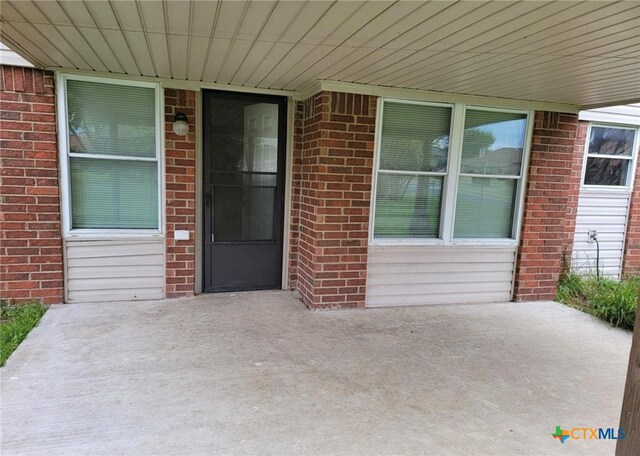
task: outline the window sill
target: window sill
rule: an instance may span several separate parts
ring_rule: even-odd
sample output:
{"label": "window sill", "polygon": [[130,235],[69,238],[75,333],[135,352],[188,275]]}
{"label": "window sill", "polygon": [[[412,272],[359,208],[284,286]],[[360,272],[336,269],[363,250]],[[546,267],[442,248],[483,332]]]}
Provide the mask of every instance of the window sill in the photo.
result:
{"label": "window sill", "polygon": [[599,192],[622,193],[629,193],[632,191],[632,187],[628,186],[618,186],[596,185],[584,185],[584,183],[581,187],[581,191],[590,192]]}
{"label": "window sill", "polygon": [[64,234],[63,239],[71,241],[76,240],[115,240],[138,239],[162,239],[165,237],[164,233],[158,231],[120,230],[115,231],[103,230],[74,230]]}
{"label": "window sill", "polygon": [[432,240],[410,239],[400,240],[372,240],[368,245],[372,247],[436,247],[452,248],[465,247],[481,247],[494,248],[499,247],[510,248],[514,248],[518,246],[518,241],[511,239],[476,239],[456,240],[446,243],[442,240]]}

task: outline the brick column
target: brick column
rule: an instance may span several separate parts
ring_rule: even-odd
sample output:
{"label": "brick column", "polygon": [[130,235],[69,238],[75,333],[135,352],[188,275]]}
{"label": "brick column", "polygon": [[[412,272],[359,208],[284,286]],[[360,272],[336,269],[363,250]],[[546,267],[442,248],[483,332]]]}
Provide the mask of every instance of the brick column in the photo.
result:
{"label": "brick column", "polygon": [[[636,275],[640,274],[640,165],[636,165],[636,170],[634,182],[634,188],[631,196],[631,200],[629,210],[627,226],[627,231],[625,237],[625,246],[623,264],[623,276]],[[635,152],[640,154],[640,151]]]}
{"label": "brick column", "polygon": [[554,299],[557,291],[557,285],[563,264],[562,260],[564,255],[570,260],[574,234],[579,192],[584,143],[584,127],[580,127],[577,115],[551,112],[536,112],[535,117],[522,229],[516,270],[515,291],[515,300],[521,301]]}
{"label": "brick column", "polygon": [[0,114],[0,294],[1,298],[20,302],[34,300],[47,304],[63,303],[63,265],[58,172],[58,158],[56,130],[54,80],[52,73],[29,68],[2,66],[0,77],[0,100],[2,104]]}
{"label": "brick column", "polygon": [[291,179],[292,183],[291,194],[291,211],[289,235],[288,282],[288,289],[293,290],[297,288],[298,278],[298,269],[300,218],[300,205],[302,178],[303,131],[304,123],[304,103],[296,101],[295,106],[293,132],[294,134],[292,152],[292,175]]}
{"label": "brick column", "polygon": [[372,178],[376,99],[370,96],[329,92],[322,92],[305,101],[300,189],[297,287],[305,304],[311,308],[342,307],[364,307],[367,258],[368,232]]}
{"label": "brick column", "polygon": [[[166,297],[171,298],[195,295],[195,166],[196,131],[195,116],[195,91],[165,89],[165,163],[166,199]],[[186,137],[173,134],[174,116],[178,113],[186,114],[190,130]],[[189,240],[174,240],[174,233],[177,229],[189,231]]]}

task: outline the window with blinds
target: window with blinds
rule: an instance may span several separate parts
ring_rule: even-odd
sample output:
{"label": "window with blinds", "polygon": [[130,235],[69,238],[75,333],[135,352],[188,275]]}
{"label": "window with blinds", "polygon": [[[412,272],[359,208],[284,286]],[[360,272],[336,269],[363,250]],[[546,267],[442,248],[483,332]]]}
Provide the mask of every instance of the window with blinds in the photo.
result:
{"label": "window with blinds", "polygon": [[379,169],[376,190],[376,205],[374,235],[378,238],[438,238],[439,232],[443,184],[447,171],[452,108],[448,106],[436,106],[387,102],[384,106],[380,144]]}
{"label": "window with blinds", "polygon": [[[378,166],[376,172],[374,222],[373,238],[378,240],[435,239],[448,243],[467,239],[513,239],[519,192],[522,180],[528,119],[527,113],[496,109],[472,108],[461,105],[445,105],[393,100],[382,100],[381,127],[378,145]],[[460,120],[454,125],[453,118]]]}
{"label": "window with blinds", "polygon": [[527,119],[525,114],[473,109],[466,109],[465,116],[460,173],[458,180],[454,228],[454,238],[511,238],[518,183],[521,177]]}
{"label": "window with blinds", "polygon": [[159,193],[159,156],[157,106],[157,85],[149,84],[134,86],[101,82],[90,79],[79,79],[67,78],[66,83],[68,151],[68,162],[71,229],[136,230],[158,230],[160,206]]}

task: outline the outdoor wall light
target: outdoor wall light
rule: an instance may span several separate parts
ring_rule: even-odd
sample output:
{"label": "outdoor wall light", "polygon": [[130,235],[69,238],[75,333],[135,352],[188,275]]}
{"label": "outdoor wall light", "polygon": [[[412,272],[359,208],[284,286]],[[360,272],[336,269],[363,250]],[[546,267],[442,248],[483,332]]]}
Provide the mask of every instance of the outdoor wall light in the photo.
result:
{"label": "outdoor wall light", "polygon": [[184,136],[189,133],[189,126],[187,122],[187,118],[185,114],[179,113],[175,115],[173,126],[173,130],[176,135]]}

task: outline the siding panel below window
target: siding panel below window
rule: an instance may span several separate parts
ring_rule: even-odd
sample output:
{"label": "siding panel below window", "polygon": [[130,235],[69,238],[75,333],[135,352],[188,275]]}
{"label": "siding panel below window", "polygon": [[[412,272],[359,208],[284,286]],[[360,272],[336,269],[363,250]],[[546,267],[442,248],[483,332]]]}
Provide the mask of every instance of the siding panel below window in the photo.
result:
{"label": "siding panel below window", "polygon": [[164,269],[164,239],[159,238],[151,240],[82,241],[76,240],[65,241],[66,257],[66,285],[67,303],[159,299],[164,297],[165,274]]}
{"label": "siding panel below window", "polygon": [[511,294],[516,246],[506,247],[448,246],[444,247],[426,246],[370,246],[368,260],[366,307],[375,307],[461,303],[503,302],[512,300]]}
{"label": "siding panel below window", "polygon": [[605,275],[615,279],[620,278],[627,213],[629,201],[629,192],[617,192],[597,191],[593,189],[586,190],[582,189],[579,198],[572,258],[572,269],[576,272],[582,274],[596,274],[596,243],[588,243],[589,230],[597,230],[600,247],[600,271]]}

